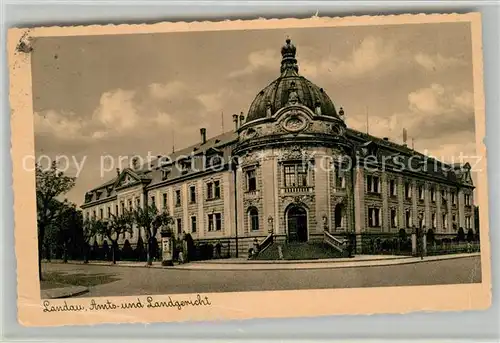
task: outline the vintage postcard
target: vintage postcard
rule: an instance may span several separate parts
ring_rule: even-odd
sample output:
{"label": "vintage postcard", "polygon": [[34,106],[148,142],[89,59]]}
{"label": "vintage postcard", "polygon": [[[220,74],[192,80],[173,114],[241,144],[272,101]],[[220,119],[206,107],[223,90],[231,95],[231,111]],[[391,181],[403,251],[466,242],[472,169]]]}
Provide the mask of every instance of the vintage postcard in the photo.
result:
{"label": "vintage postcard", "polygon": [[485,118],[480,14],[448,14],[177,23],[11,29],[8,34],[15,227],[19,321],[26,326],[42,326],[134,322],[185,321],[481,309],[490,307],[490,250],[488,232],[488,190],[486,174]]}

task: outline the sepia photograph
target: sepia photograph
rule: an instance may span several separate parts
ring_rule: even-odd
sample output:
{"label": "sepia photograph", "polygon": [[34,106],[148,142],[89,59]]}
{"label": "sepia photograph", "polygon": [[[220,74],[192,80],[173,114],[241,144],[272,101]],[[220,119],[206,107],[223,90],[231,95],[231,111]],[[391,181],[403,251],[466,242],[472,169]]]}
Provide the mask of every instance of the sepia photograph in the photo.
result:
{"label": "sepia photograph", "polygon": [[[296,20],[310,25],[287,25],[286,20],[259,27],[257,20],[240,30],[227,23],[227,29],[183,30],[136,30],[125,25],[107,28],[115,32],[99,34],[99,25],[73,34],[71,28],[57,28],[66,35],[27,32],[15,42],[15,55],[29,65],[30,107],[24,122],[32,150],[14,161],[26,176],[28,190],[21,201],[32,199],[34,211],[16,214],[33,218],[20,229],[31,243],[30,282],[38,286],[41,311],[52,312],[168,307],[211,306],[217,292],[244,296],[253,292],[310,291],[420,286],[480,285],[485,281],[484,250],[488,236],[486,183],[478,195],[478,183],[485,182],[486,150],[480,146],[484,129],[484,101],[482,93],[482,62],[472,26],[481,22],[478,16],[466,15],[440,20],[438,15],[407,22],[400,20],[335,25],[306,20]],[[111,297],[130,297],[132,303],[117,305]],[[175,296],[190,294],[189,300],[174,300]],[[85,305],[71,305],[70,301],[86,300]],[[392,294],[387,290],[384,302],[389,302]],[[17,259],[25,259],[17,248]]]}

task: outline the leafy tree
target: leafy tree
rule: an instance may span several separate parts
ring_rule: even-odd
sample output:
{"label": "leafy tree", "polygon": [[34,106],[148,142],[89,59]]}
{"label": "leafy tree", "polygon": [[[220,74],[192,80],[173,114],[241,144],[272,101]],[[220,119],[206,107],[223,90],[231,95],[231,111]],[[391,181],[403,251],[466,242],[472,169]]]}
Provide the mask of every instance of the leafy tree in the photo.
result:
{"label": "leafy tree", "polygon": [[75,249],[79,249],[78,244],[80,243],[83,232],[82,213],[77,209],[76,205],[67,201],[60,202],[54,199],[54,208],[57,208],[57,219],[47,227],[47,235],[50,236],[50,242],[60,251],[62,251],[62,256],[65,263],[67,263],[69,254],[74,254]]}
{"label": "leafy tree", "polygon": [[462,242],[465,241],[465,233],[463,228],[461,227],[460,227],[457,234],[457,238],[456,236],[458,242]]}
{"label": "leafy tree", "polygon": [[467,241],[470,242],[474,241],[475,236],[473,231],[472,228],[470,228],[467,233]]}
{"label": "leafy tree", "polygon": [[169,227],[173,222],[172,217],[166,212],[160,212],[154,204],[143,207],[140,207],[135,210],[134,213],[135,222],[139,228],[144,230],[146,236],[147,244],[147,263],[151,266],[153,256],[156,255],[157,246],[156,241],[156,237],[158,230],[162,227]]}
{"label": "leafy tree", "polygon": [[433,229],[429,229],[427,232],[426,237],[427,235],[426,239],[427,237],[427,243],[431,244],[434,243],[435,239],[434,229],[433,231]]}
{"label": "leafy tree", "polygon": [[38,261],[39,273],[39,279],[43,280],[41,269],[41,263],[43,247],[45,240],[45,235],[47,227],[52,224],[57,217],[58,211],[62,209],[56,201],[56,198],[67,193],[75,184],[75,178],[64,175],[64,173],[58,170],[55,160],[48,169],[44,169],[38,164],[35,165],[36,183],[37,216],[38,238],[38,243],[39,257]]}
{"label": "leafy tree", "polygon": [[118,215],[112,214],[110,218],[105,221],[103,220],[98,220],[96,229],[98,233],[107,238],[112,242],[111,246],[112,256],[112,260],[113,264],[116,264],[116,251],[118,246],[118,242],[120,235],[124,235],[127,232],[131,234],[133,233],[132,227],[133,223],[133,217],[131,212],[125,210],[125,212]]}
{"label": "leafy tree", "polygon": [[95,218],[88,218],[90,219],[86,219],[83,223],[83,229],[82,238],[84,246],[84,263],[88,263],[90,256],[90,243],[91,239],[95,237],[98,232],[98,224]]}

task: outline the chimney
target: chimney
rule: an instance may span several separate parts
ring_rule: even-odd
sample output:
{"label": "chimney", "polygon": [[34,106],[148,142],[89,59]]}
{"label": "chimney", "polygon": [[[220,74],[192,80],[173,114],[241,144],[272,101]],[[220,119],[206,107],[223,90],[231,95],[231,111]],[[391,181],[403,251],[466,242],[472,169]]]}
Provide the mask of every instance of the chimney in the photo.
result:
{"label": "chimney", "polygon": [[384,142],[385,141],[389,141],[389,138],[387,137],[383,137]]}
{"label": "chimney", "polygon": [[239,121],[239,126],[240,128],[243,124],[245,118],[243,112],[240,112]]}
{"label": "chimney", "polygon": [[118,176],[119,176],[121,172],[120,169],[121,168],[116,168],[117,177]]}
{"label": "chimney", "polygon": [[201,140],[201,144],[205,144],[206,142],[206,128],[200,128]]}
{"label": "chimney", "polygon": [[234,130],[237,131],[239,126],[238,123],[238,116],[237,114],[233,114],[233,116]]}

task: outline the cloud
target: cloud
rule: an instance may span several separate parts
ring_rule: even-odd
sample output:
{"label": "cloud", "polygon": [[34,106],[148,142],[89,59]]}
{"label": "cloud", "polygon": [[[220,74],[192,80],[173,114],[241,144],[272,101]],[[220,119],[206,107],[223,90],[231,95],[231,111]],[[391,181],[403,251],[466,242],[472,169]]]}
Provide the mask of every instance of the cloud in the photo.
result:
{"label": "cloud", "polygon": [[229,73],[229,78],[235,78],[249,75],[253,73],[262,69],[266,69],[267,70],[271,68],[276,68],[277,63],[282,59],[276,49],[267,49],[253,52],[249,54],[248,59],[248,64],[243,68]]}
{"label": "cloud", "polygon": [[49,134],[61,139],[71,140],[78,136],[85,125],[83,119],[70,112],[61,113],[53,110],[50,110],[39,113],[35,111],[34,115],[34,129],[36,134]]}
{"label": "cloud", "polygon": [[158,83],[153,83],[149,85],[148,90],[151,97],[156,98],[171,98],[180,96],[187,91],[188,87],[183,83],[179,81],[175,81],[168,83],[164,84]]}
{"label": "cloud", "polygon": [[444,57],[439,53],[432,55],[422,53],[418,53],[414,58],[418,65],[429,71],[441,71],[449,68],[466,65],[465,61],[458,58],[452,57]]}
{"label": "cloud", "polygon": [[[432,84],[427,87],[418,89],[408,94],[408,104],[407,110],[399,111],[387,116],[380,115],[369,118],[369,133],[380,137],[387,136],[400,142],[403,128],[407,129],[409,138],[413,138],[418,141],[420,146],[430,146],[437,151],[441,150],[440,146],[447,144],[461,146],[465,140],[474,142],[474,130],[475,126],[474,115],[473,95],[470,91],[462,90],[457,90],[452,87],[445,87],[439,84]],[[360,115],[346,118],[348,126],[364,131],[366,127],[366,117]]]}
{"label": "cloud", "polygon": [[300,58],[300,66],[303,74],[312,77],[328,75],[332,76],[336,79],[350,79],[362,77],[371,72],[380,70],[381,66],[388,66],[392,65],[401,57],[397,55],[395,45],[380,38],[368,36],[359,43],[352,51],[349,55],[342,59],[331,55],[325,57],[318,61],[316,60],[317,52],[305,50],[304,58]]}
{"label": "cloud", "polygon": [[134,100],[136,93],[135,91],[117,89],[112,91],[106,92],[101,96],[99,105],[92,115],[93,124],[103,128],[105,132],[115,131],[120,132],[125,131],[130,129],[136,127],[140,120],[136,104]]}

